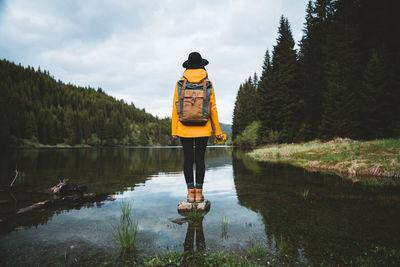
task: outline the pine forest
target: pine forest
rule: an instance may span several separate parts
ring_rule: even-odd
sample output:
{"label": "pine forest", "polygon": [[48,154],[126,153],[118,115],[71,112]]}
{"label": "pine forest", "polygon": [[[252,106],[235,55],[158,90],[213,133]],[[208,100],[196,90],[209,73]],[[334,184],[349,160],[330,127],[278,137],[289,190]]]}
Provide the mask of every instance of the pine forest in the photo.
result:
{"label": "pine forest", "polygon": [[288,19],[282,16],[279,22],[278,35],[272,51],[266,50],[260,78],[255,74],[239,86],[233,116],[232,135],[234,144],[248,146],[270,143],[282,143],[299,142],[320,139],[326,140],[336,137],[344,137],[363,140],[400,136],[400,69],[399,65],[400,49],[397,26],[396,11],[388,1],[368,0],[317,0],[308,2],[305,18],[304,33],[296,49]]}
{"label": "pine forest", "polygon": [[118,100],[106,94],[101,88],[97,89],[80,87],[55,80],[47,71],[35,70],[31,67],[24,68],[6,60],[0,60],[0,145],[5,146],[23,146],[27,144],[35,144],[58,145],[56,144],[103,146],[128,145],[168,145],[179,144],[170,137],[171,122],[169,118],[159,119],[141,109],[136,108],[133,103],[127,104],[122,100]]}

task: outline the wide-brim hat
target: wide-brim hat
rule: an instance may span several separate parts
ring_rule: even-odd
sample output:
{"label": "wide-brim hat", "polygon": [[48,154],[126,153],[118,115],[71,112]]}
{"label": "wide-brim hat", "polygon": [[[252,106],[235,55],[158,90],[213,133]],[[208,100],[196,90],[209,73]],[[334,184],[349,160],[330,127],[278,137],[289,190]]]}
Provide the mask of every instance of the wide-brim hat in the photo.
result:
{"label": "wide-brim hat", "polygon": [[188,60],[187,60],[181,65],[185,68],[201,68],[205,66],[209,63],[208,60],[202,58],[199,52],[191,52],[188,57]]}

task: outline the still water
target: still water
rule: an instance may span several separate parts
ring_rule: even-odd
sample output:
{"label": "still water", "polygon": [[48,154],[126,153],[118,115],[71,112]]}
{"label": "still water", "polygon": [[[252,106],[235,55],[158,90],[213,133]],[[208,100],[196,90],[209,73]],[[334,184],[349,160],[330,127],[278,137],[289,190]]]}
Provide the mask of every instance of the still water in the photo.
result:
{"label": "still water", "polygon": [[[332,175],[308,172],[302,169],[286,165],[254,162],[242,152],[228,147],[208,147],[206,153],[206,174],[204,188],[205,198],[211,200],[211,209],[203,219],[194,239],[193,227],[177,213],[177,204],[186,199],[186,187],[182,170],[183,153],[180,147],[133,147],[133,148],[34,150],[4,150],[0,156],[0,184],[10,184],[16,167],[23,175],[16,181],[14,193],[0,192],[0,251],[0,265],[14,266],[89,263],[93,264],[116,260],[120,255],[120,246],[115,232],[120,216],[120,205],[122,201],[131,201],[133,214],[138,223],[137,246],[136,252],[139,257],[147,257],[170,250],[182,253],[189,248],[193,250],[204,248],[210,251],[241,251],[255,244],[265,244],[266,252],[279,258],[283,254],[304,264],[344,264],[367,253],[371,257],[381,257],[381,253],[400,250],[400,189],[396,187],[371,187]],[[69,183],[86,185],[89,192],[114,195],[115,201],[105,200],[83,206],[51,208],[33,211],[19,216],[11,216],[19,209],[49,198],[36,192],[50,187],[67,178]],[[227,221],[226,227],[221,226]],[[193,243],[188,246],[188,240]]]}

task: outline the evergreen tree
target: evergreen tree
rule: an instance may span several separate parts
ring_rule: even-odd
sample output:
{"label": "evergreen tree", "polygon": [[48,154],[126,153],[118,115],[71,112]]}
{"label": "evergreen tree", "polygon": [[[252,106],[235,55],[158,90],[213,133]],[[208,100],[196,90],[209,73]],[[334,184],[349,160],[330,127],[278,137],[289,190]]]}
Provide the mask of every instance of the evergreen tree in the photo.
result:
{"label": "evergreen tree", "polygon": [[243,125],[243,121],[241,109],[242,104],[241,103],[241,96],[243,93],[243,85],[240,85],[239,88],[236,98],[234,106],[232,122],[232,137],[233,139],[237,136],[242,132],[244,128]]}
{"label": "evergreen tree", "polygon": [[71,106],[67,106],[66,111],[64,117],[65,132],[66,132],[65,138],[67,143],[71,144],[75,144],[76,140],[76,130],[74,126],[74,115]]}
{"label": "evergreen tree", "polygon": [[354,137],[354,132],[352,131],[354,128],[353,122],[351,119],[354,115],[356,111],[355,98],[353,91],[352,91],[346,78],[346,70],[344,70],[343,66],[338,63],[330,65],[328,81],[328,90],[324,95],[325,101],[323,105],[323,117],[321,125],[321,129],[323,133],[323,138],[344,137]]}
{"label": "evergreen tree", "polygon": [[35,116],[33,112],[32,111],[27,113],[25,123],[25,132],[24,137],[29,139],[33,137],[37,137],[38,135],[38,131]]}
{"label": "evergreen tree", "polygon": [[300,106],[298,91],[297,58],[296,52],[294,48],[294,41],[288,20],[283,16],[281,16],[280,23],[278,30],[278,34],[277,43],[274,47],[272,59],[271,82],[270,81],[272,107],[274,108],[275,118],[272,122],[272,129],[280,132],[280,141],[285,142],[292,142],[296,135],[297,130],[299,126],[299,120],[298,113]]}
{"label": "evergreen tree", "polygon": [[274,109],[272,101],[270,101],[272,92],[270,87],[271,71],[272,70],[271,61],[269,50],[267,50],[265,54],[264,61],[262,69],[263,69],[260,79],[257,92],[257,117],[261,122],[259,136],[259,141],[263,142],[267,142],[267,137],[270,131],[273,127],[272,125],[274,121]]}
{"label": "evergreen tree", "polygon": [[259,81],[259,79],[256,72],[255,72],[253,76],[252,83],[255,89],[256,90],[257,90]]}
{"label": "evergreen tree", "polygon": [[339,0],[334,3],[335,11],[333,15],[327,38],[326,50],[329,55],[326,65],[325,72],[327,83],[327,88],[324,94],[324,98],[321,127],[320,128],[322,137],[327,138],[331,138],[337,136],[356,138],[361,135],[359,128],[361,121],[358,111],[359,107],[359,103],[358,90],[360,86],[361,79],[360,72],[361,67],[360,60],[361,51],[359,47],[360,37],[358,33],[359,22],[357,20],[359,17],[360,3],[354,0],[346,1]]}
{"label": "evergreen tree", "polygon": [[304,104],[301,114],[303,118],[298,135],[301,140],[310,140],[318,137],[318,128],[321,122],[323,96],[326,89],[326,80],[324,70],[327,56],[324,50],[326,43],[326,33],[329,26],[329,22],[331,14],[331,0],[317,0],[314,5],[309,0],[306,11],[306,19],[303,38],[300,43],[299,60],[298,62],[300,86],[301,90],[300,96],[301,100]]}
{"label": "evergreen tree", "polygon": [[385,79],[383,63],[381,59],[377,53],[373,52],[371,56],[370,60],[365,70],[360,95],[361,104],[360,109],[362,119],[363,117],[363,122],[361,126],[361,129],[366,139],[374,138],[378,138],[382,136],[384,128],[380,123],[382,119],[382,108],[381,101],[385,100],[380,97],[382,92],[384,89]]}
{"label": "evergreen tree", "polygon": [[382,57],[375,51],[373,51],[364,73],[360,93],[360,116],[362,119],[362,123],[360,129],[363,134],[362,138],[367,139],[382,138],[396,136],[400,133],[399,120],[400,120],[398,115],[400,112],[398,105],[400,102],[400,97],[399,86],[397,86],[397,90],[393,89],[393,85],[396,81],[396,78],[390,76],[392,70],[386,65]]}
{"label": "evergreen tree", "polygon": [[237,136],[244,131],[245,128],[255,120],[256,120],[256,116],[257,108],[255,104],[256,94],[256,88],[254,82],[250,76],[247,81],[240,86],[237,95],[233,115],[232,136],[233,140]]}

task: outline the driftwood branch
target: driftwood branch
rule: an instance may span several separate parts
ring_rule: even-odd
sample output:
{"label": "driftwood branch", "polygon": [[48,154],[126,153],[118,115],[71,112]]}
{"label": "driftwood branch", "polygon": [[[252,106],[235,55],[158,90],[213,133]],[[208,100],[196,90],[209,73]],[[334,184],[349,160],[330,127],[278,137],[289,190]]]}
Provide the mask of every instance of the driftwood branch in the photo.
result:
{"label": "driftwood branch", "polygon": [[66,183],[68,179],[64,179],[61,181],[60,179],[58,184],[48,189],[41,191],[44,193],[53,194],[57,194],[61,193],[62,188],[66,186],[68,184]]}
{"label": "driftwood branch", "polygon": [[67,181],[69,179],[60,180],[58,184],[50,188],[43,190],[39,191],[21,190],[16,187],[13,188],[11,187],[17,177],[17,173],[13,181],[10,186],[8,185],[0,185],[0,191],[16,192],[21,193],[45,194],[60,195],[64,195],[74,193],[78,193],[82,194],[87,191],[87,187],[83,185],[73,184],[68,184]]}
{"label": "driftwood branch", "polygon": [[84,185],[74,184],[70,184],[66,183],[67,180],[65,179],[55,186],[54,186],[49,189],[42,191],[42,193],[55,194],[59,195],[63,195],[73,193],[78,193],[82,194],[87,191],[87,187]]}
{"label": "driftwood branch", "polygon": [[13,185],[18,176],[18,171],[19,170],[15,169],[15,176],[9,187],[11,188]]}
{"label": "driftwood branch", "polygon": [[10,185],[0,185],[0,191],[9,191],[13,185],[16,180],[18,176],[18,171],[16,167],[15,172],[15,176],[11,182]]}

